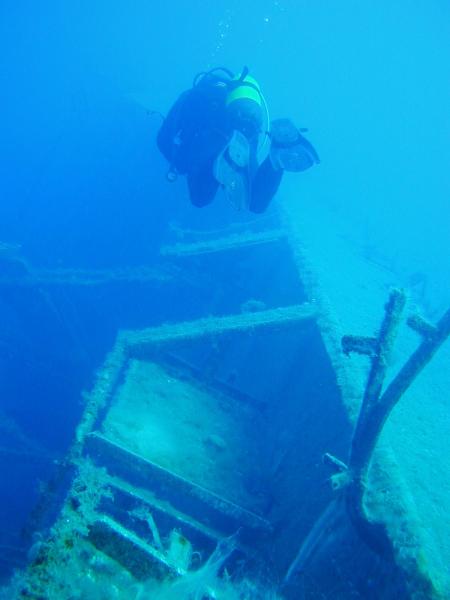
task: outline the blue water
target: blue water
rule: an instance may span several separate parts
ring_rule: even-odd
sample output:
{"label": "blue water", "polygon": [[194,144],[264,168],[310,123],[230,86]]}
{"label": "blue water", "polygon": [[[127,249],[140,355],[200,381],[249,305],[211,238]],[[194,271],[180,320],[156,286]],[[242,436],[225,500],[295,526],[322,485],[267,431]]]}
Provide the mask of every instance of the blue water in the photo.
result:
{"label": "blue water", "polygon": [[[196,72],[222,64],[238,72],[246,63],[262,85],[272,116],[288,116],[307,128],[323,162],[313,173],[298,177],[299,212],[320,203],[354,225],[355,239],[364,238],[372,253],[401,273],[404,281],[425,282],[420,296],[430,316],[437,317],[450,298],[448,287],[450,107],[450,6],[445,0],[392,2],[265,0],[119,2],[40,2],[3,0],[0,6],[0,242],[20,246],[17,252],[34,269],[107,269],[158,264],[158,248],[167,238],[168,224],[186,221],[195,229],[220,226],[255,217],[238,214],[219,200],[203,211],[191,208],[183,180],[170,186],[165,179],[167,165],[156,149],[155,138],[161,119],[151,111],[166,113],[180,92],[189,87]],[[0,409],[1,429],[0,574],[4,578],[25,559],[28,541],[23,534],[40,487],[69,446],[82,409],[80,395],[114,341],[117,329],[148,326],[165,319],[176,320],[199,316],[200,310],[188,295],[165,306],[143,287],[113,285],[93,290],[0,286]]]}

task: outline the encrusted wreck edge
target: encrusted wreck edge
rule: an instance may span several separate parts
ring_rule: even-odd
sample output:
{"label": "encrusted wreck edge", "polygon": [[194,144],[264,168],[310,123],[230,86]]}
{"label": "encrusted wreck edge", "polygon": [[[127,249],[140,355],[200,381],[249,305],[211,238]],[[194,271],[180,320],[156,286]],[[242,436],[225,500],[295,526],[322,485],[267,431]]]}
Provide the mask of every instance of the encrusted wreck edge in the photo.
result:
{"label": "encrusted wreck edge", "polygon": [[[448,596],[448,592],[432,574],[428,566],[420,541],[420,529],[417,516],[414,511],[414,503],[402,481],[391,448],[384,442],[381,448],[376,449],[369,476],[365,501],[368,519],[381,523],[385,526],[394,550],[396,563],[406,573],[412,600],[445,600]],[[287,231],[287,237],[302,282],[307,292],[309,302],[317,306],[317,323],[332,366],[336,375],[336,381],[344,407],[352,424],[357,422],[369,369],[368,361],[361,356],[348,362],[343,354],[341,340],[349,332],[345,330],[315,270],[312,255],[298,228],[292,227],[289,215],[280,215]],[[388,502],[385,498],[389,494]]]}

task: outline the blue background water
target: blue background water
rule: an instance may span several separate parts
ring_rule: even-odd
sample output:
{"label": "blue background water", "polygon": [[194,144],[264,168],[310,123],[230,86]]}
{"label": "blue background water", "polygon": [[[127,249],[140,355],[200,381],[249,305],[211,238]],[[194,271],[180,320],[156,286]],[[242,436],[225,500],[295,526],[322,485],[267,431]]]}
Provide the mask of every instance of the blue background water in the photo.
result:
{"label": "blue background water", "polygon": [[[218,203],[200,212],[190,208],[183,181],[169,187],[164,178],[166,167],[153,142],[160,121],[150,110],[166,112],[180,91],[190,86],[194,73],[221,64],[237,71],[246,63],[262,85],[272,116],[291,116],[299,125],[308,126],[322,160],[320,168],[298,179],[299,211],[307,210],[309,203],[321,203],[354,224],[355,237],[364,238],[367,247],[404,276],[428,281],[424,303],[433,317],[449,299],[448,276],[450,125],[450,7],[445,0],[392,2],[261,0],[146,2],[32,2],[3,0],[0,7],[1,142],[0,147],[0,241],[21,244],[22,255],[35,267],[74,267],[94,269],[155,263],[158,246],[165,237],[168,223],[187,217],[192,223],[234,219],[230,209]],[[36,495],[38,481],[51,471],[53,459],[65,453],[81,410],[80,393],[113,341],[117,327],[149,325],[156,310],[149,296],[144,302],[114,287],[96,292],[95,303],[58,291],[55,298],[4,286],[0,290],[0,404],[5,448],[19,439],[18,428],[35,443],[35,458],[2,454],[2,492],[0,500],[0,567],[4,573],[23,556],[20,533]],[[190,315],[189,298],[168,309],[172,318]],[[49,298],[57,308],[53,317],[46,308]]]}

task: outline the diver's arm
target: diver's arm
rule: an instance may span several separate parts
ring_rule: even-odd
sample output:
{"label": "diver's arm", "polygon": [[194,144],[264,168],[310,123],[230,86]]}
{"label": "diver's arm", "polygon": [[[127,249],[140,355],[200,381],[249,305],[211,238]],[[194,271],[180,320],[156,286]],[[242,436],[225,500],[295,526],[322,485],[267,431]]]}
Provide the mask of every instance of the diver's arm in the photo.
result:
{"label": "diver's arm", "polygon": [[179,134],[182,124],[183,118],[183,114],[185,114],[186,106],[189,101],[190,90],[188,90],[180,95],[180,96],[170,110],[163,122],[157,136],[157,144],[160,151],[171,164],[174,158],[174,152],[177,140],[177,135]]}

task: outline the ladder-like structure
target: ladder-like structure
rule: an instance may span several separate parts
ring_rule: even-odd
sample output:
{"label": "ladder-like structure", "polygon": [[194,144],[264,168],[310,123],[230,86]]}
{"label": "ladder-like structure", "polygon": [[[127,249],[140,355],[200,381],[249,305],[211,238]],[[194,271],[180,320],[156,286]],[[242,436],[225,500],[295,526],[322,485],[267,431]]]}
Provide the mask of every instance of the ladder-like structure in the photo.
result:
{"label": "ladder-like structure", "polygon": [[[231,384],[204,375],[199,369],[177,357],[177,348],[212,340],[217,343],[232,336],[239,342],[238,338],[286,328],[307,326],[317,318],[317,306],[308,302],[268,308],[258,301],[254,307],[251,302],[240,313],[206,317],[187,322],[165,324],[138,331],[122,331],[98,373],[92,391],[85,396],[86,406],[76,433],[76,440],[61,468],[63,473],[76,469],[59,516],[54,526],[51,544],[44,544],[29,571],[25,597],[37,597],[48,584],[48,565],[73,561],[75,555],[81,557],[94,549],[107,560],[112,559],[139,582],[179,574],[187,567],[186,556],[193,552],[200,567],[220,541],[238,532],[238,551],[234,560],[245,554],[248,561],[258,564],[264,559],[273,527],[258,508],[251,505],[250,496],[244,492],[246,455],[254,453],[251,464],[257,463],[258,459],[254,442],[245,439],[246,423],[256,424],[261,421],[261,408],[259,399],[249,397]],[[216,479],[230,480],[214,489],[215,480],[204,482],[201,477],[193,478],[178,465],[173,468],[135,447],[132,432],[114,436],[114,430],[121,426],[111,416],[122,402],[122,415],[133,410],[133,399],[122,390],[133,384],[133,372],[137,370],[145,374],[146,369],[155,369],[180,389],[185,385],[204,398],[218,422],[227,423],[228,431],[234,432],[231,441],[216,435],[206,436],[202,443],[203,459],[221,471]],[[238,252],[242,261],[247,250],[262,245],[288,244],[281,228],[257,232],[242,232],[200,242],[176,244],[162,248],[161,253],[165,260],[198,261],[214,253]],[[227,471],[217,466],[226,452],[231,453],[233,467]],[[152,408],[145,417],[151,430]],[[242,473],[229,475],[241,463]],[[93,278],[83,275],[83,282],[91,282]],[[48,273],[45,278],[51,283],[53,277]],[[60,581],[59,586],[71,584]]]}

